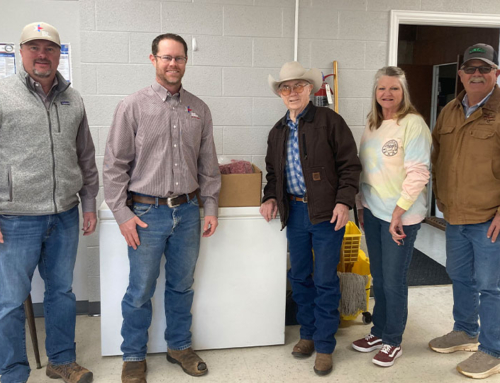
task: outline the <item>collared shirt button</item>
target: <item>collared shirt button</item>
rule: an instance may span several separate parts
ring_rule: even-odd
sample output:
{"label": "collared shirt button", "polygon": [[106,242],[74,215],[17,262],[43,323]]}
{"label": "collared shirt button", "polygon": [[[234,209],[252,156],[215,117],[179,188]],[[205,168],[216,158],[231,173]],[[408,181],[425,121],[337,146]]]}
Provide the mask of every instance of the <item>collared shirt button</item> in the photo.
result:
{"label": "collared shirt button", "polygon": [[176,125],[173,126],[175,130],[176,126]]}
{"label": "collared shirt button", "polygon": [[177,147],[177,144],[172,145],[175,147]]}
{"label": "collared shirt button", "polygon": [[177,185],[180,183],[176,182],[176,186]]}
{"label": "collared shirt button", "polygon": [[173,165],[178,166],[178,164],[176,163]]}

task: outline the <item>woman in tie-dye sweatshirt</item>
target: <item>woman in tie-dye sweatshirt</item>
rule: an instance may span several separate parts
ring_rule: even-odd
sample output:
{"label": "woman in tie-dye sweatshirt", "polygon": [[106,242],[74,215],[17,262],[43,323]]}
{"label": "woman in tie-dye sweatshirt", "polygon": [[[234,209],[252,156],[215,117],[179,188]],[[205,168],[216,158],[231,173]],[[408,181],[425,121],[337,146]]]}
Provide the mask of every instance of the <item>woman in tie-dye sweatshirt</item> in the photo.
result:
{"label": "woman in tie-dye sweatshirt", "polygon": [[401,342],[407,319],[407,298],[408,294],[407,273],[411,259],[416,236],[427,210],[427,194],[426,185],[429,179],[431,137],[429,128],[410,102],[407,82],[403,71],[396,67],[384,67],[377,72],[373,92],[372,109],[368,116],[368,121],[362,137],[359,156],[363,167],[360,183],[360,192],[357,198],[359,221],[365,232],[370,262],[375,300],[373,315],[373,326],[370,333],[366,337],[353,342],[352,346],[356,351],[366,352],[380,350],[371,361],[377,365],[385,367],[392,366],[397,358],[402,355]]}

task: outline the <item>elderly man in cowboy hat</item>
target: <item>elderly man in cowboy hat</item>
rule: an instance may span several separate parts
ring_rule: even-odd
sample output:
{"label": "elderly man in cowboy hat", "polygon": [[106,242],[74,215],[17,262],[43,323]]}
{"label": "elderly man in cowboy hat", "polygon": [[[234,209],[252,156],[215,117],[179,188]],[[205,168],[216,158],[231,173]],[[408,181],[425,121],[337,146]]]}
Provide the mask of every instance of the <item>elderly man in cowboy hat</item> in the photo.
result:
{"label": "elderly man in cowboy hat", "polygon": [[293,291],[293,297],[298,306],[297,319],[301,325],[300,340],[293,349],[292,355],[299,358],[307,357],[317,350],[314,371],[319,375],[326,375],[332,371],[332,356],[336,343],[334,336],[339,325],[339,310],[340,290],[337,268],[349,210],[354,207],[361,168],[353,135],[341,116],[328,108],[315,106],[309,101],[310,95],[318,90],[323,82],[319,69],[305,70],[299,62],[290,62],[283,65],[278,81],[269,76],[269,84],[273,92],[281,98],[288,110],[284,117],[279,120],[270,131],[266,158],[267,180],[260,212],[267,221],[275,218],[278,210],[283,227],[287,226],[287,236],[289,244],[291,266],[288,275]]}

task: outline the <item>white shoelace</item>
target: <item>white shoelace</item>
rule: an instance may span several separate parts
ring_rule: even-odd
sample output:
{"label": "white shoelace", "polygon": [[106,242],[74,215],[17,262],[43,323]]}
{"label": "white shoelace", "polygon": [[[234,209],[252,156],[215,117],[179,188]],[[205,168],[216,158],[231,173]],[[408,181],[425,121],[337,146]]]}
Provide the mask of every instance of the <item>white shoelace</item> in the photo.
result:
{"label": "white shoelace", "polygon": [[375,338],[375,335],[374,337],[371,333],[365,336],[365,340],[368,341],[373,338]]}
{"label": "white shoelace", "polygon": [[390,352],[393,347],[393,346],[386,344],[384,344],[381,350],[381,352],[386,353],[388,356]]}

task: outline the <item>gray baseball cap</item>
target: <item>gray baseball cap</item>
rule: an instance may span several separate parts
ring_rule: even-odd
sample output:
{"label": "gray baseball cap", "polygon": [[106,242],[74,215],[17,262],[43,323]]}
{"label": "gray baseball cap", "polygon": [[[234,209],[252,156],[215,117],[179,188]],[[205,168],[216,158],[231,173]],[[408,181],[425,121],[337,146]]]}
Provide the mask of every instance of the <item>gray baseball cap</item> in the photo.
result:
{"label": "gray baseball cap", "polygon": [[34,40],[47,40],[52,42],[56,44],[60,47],[61,45],[60,41],[59,34],[56,28],[49,24],[42,22],[36,22],[26,25],[23,29],[21,34],[20,43],[21,45],[27,42]]}
{"label": "gray baseball cap", "polygon": [[496,51],[489,45],[481,43],[473,45],[466,49],[464,55],[464,65],[467,61],[475,59],[481,60],[493,66],[498,66],[499,62],[498,59],[498,55]]}

